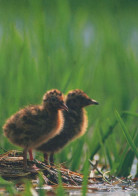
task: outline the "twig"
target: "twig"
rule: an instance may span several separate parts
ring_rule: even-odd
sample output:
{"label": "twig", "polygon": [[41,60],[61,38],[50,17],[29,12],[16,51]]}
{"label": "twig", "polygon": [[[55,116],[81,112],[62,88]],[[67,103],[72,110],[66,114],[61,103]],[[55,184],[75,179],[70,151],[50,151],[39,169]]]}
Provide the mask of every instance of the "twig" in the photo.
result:
{"label": "twig", "polygon": [[111,184],[108,179],[109,178],[105,177],[105,174],[107,173],[102,173],[97,167],[97,166],[93,164],[91,160],[89,158],[89,161],[92,167],[101,175],[104,180],[105,181],[109,183],[110,184]]}

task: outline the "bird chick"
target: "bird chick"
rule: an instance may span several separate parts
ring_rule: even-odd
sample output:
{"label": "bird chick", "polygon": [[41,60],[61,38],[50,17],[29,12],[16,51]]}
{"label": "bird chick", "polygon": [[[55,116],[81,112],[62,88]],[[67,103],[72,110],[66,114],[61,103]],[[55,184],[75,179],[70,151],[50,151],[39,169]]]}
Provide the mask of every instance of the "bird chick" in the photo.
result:
{"label": "bird chick", "polygon": [[27,167],[27,151],[28,151],[37,147],[46,142],[51,138],[55,136],[60,133],[61,129],[63,128],[64,120],[63,113],[60,109],[68,110],[67,106],[64,104],[63,99],[62,93],[58,90],[57,89],[53,89],[44,94],[42,104],[40,105],[36,105],[28,106],[20,110],[9,118],[6,122],[3,127],[4,135],[14,144],[23,148],[24,148],[23,155],[24,165],[24,169],[28,168]]}
{"label": "bird chick", "polygon": [[64,111],[64,115],[65,121],[63,129],[60,133],[53,138],[48,141],[37,148],[35,149],[44,153],[44,158],[46,163],[48,163],[48,155],[50,155],[50,162],[53,162],[53,155],[54,153],[59,151],[60,150],[66,145],[73,140],[83,135],[86,131],[88,125],[88,121],[86,112],[87,111],[83,108],[89,105],[96,105],[99,103],[94,100],[88,97],[82,90],[77,89],[75,90],[69,91],[68,95],[66,96],[66,100],[65,102],[68,108],[68,112]]}

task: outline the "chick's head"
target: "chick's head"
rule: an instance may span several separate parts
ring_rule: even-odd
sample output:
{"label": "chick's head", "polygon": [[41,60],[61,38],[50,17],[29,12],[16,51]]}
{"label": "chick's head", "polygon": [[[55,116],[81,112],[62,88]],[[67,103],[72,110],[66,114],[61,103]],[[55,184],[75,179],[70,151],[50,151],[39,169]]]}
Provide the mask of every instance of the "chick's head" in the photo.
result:
{"label": "chick's head", "polygon": [[85,107],[89,105],[93,105],[93,104],[97,105],[98,103],[98,102],[94,100],[89,97],[88,96],[88,95],[81,90],[80,89],[76,89],[76,90],[69,91],[69,92],[66,98],[66,103],[69,108],[76,109],[74,108],[79,109]]}
{"label": "chick's head", "polygon": [[47,108],[52,110],[52,109],[56,110],[65,109],[63,110],[68,110],[68,109],[64,102],[64,97],[60,91],[56,89],[51,89],[53,90],[50,90],[44,94],[43,99],[43,106]]}

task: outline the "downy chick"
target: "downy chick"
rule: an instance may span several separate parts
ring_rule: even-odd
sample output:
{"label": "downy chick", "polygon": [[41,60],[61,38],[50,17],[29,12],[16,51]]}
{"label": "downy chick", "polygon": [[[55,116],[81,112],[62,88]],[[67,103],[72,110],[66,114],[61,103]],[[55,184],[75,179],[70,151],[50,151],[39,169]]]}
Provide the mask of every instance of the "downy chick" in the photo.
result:
{"label": "downy chick", "polygon": [[83,135],[86,131],[88,125],[88,121],[86,112],[87,111],[83,108],[90,105],[96,105],[99,103],[94,100],[88,97],[88,95],[81,90],[78,89],[70,91],[69,92],[66,97],[66,101],[65,102],[68,108],[68,112],[66,111],[63,112],[64,114],[65,121],[63,129],[60,133],[53,138],[48,141],[37,148],[35,149],[44,153],[44,158],[46,163],[48,163],[48,157],[50,154],[50,162],[53,162],[53,154],[56,152],[60,151],[66,145],[70,142],[79,137]]}
{"label": "downy chick", "polygon": [[3,127],[4,135],[14,144],[23,148],[24,149],[23,153],[24,167],[25,170],[27,167],[27,152],[28,150],[36,148],[46,142],[50,139],[58,134],[59,134],[63,127],[64,121],[63,113],[60,109],[68,110],[67,106],[64,104],[63,99],[62,93],[58,90],[57,89],[53,89],[44,94],[42,104],[40,105],[36,105],[28,106],[20,110],[9,118],[6,122]]}

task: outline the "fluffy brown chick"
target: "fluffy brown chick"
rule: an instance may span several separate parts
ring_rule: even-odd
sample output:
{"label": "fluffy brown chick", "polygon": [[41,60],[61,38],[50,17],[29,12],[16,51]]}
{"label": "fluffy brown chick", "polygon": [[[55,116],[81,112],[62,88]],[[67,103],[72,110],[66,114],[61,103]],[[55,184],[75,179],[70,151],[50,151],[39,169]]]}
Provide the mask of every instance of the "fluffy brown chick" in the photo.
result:
{"label": "fluffy brown chick", "polygon": [[88,97],[88,95],[81,90],[78,89],[70,91],[66,97],[66,104],[68,108],[68,112],[64,111],[64,115],[65,121],[63,129],[60,133],[53,138],[48,141],[48,142],[43,144],[36,149],[44,153],[44,158],[46,163],[48,163],[48,156],[50,153],[50,160],[53,161],[53,155],[54,153],[59,151],[60,150],[66,145],[73,140],[83,135],[86,131],[88,125],[88,121],[86,112],[87,111],[83,108],[90,105],[96,105],[99,103],[94,100]]}
{"label": "fluffy brown chick", "polygon": [[24,148],[23,154],[24,160],[24,169],[28,168],[27,167],[27,152],[31,149],[37,148],[37,147],[46,142],[51,138],[55,136],[60,133],[60,132],[63,127],[64,120],[63,115],[63,111],[62,113],[61,109],[65,109],[66,111],[68,109],[66,105],[64,104],[63,99],[62,93],[58,90],[57,89],[53,89],[44,94],[42,104],[40,105],[36,105],[28,106],[20,110],[9,118],[6,122],[3,127],[4,135],[14,144],[23,148]]}

